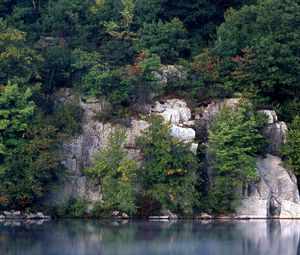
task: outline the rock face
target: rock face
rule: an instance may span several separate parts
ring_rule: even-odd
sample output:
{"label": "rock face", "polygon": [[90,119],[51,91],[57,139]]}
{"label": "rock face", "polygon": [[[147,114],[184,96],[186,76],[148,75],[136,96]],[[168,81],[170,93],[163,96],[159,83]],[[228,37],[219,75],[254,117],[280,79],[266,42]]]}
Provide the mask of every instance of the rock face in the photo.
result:
{"label": "rock face", "polygon": [[[297,185],[297,181],[293,173],[284,167],[282,161],[277,155],[279,147],[285,143],[285,137],[287,129],[285,122],[279,122],[275,112],[268,110],[260,111],[267,116],[268,122],[264,131],[270,142],[266,157],[257,159],[257,172],[260,177],[260,180],[245,187],[239,192],[243,198],[241,204],[236,210],[237,216],[243,217],[260,218],[270,217],[291,218],[300,218],[300,200]],[[98,121],[96,117],[96,113],[102,110],[102,102],[95,100],[89,100],[79,99],[80,104],[84,111],[84,116],[81,133],[76,136],[72,141],[63,145],[66,156],[64,163],[71,173],[69,180],[64,184],[62,188],[52,195],[52,203],[60,203],[71,197],[78,198],[83,198],[91,202],[102,201],[101,189],[90,186],[87,175],[84,174],[83,169],[91,164],[95,155],[107,146],[107,139],[109,134],[114,127],[110,123],[105,124]],[[214,119],[220,112],[221,108],[225,105],[233,109],[238,102],[237,98],[217,102],[213,102],[202,109],[200,114],[193,119],[191,110],[185,101],[177,99],[172,99],[155,102],[152,107],[149,106],[149,114],[157,114],[162,116],[165,120],[171,124],[171,135],[183,142],[191,144],[191,150],[196,153],[198,145],[195,141],[196,131],[194,130],[195,122],[202,123],[205,129],[208,129]],[[135,143],[136,137],[149,127],[149,124],[145,121],[132,118],[127,129],[127,139],[124,143],[130,157],[139,161],[140,157],[139,151],[136,147]],[[211,157],[207,152],[205,165],[208,182],[212,179],[213,174],[211,164]],[[66,89],[62,92],[62,101],[69,100],[72,96],[72,92]]]}
{"label": "rock face", "polygon": [[[285,143],[287,128],[285,123],[279,121],[275,111],[267,110],[262,110],[261,112],[267,116],[267,123],[264,129],[264,133],[268,140],[269,144],[266,150],[266,158],[257,158],[256,167],[260,180],[245,187],[239,191],[242,198],[241,204],[236,210],[237,217],[264,218],[268,217],[289,218],[300,218],[300,200],[296,177],[290,170],[285,168],[281,158],[277,156],[279,147]],[[232,99],[227,99],[223,101],[213,102],[202,110],[202,115],[197,118],[201,121],[205,123],[206,128],[208,128],[221,111],[222,107],[226,106],[233,109],[238,102],[238,99],[234,98]],[[212,182],[213,178],[213,170],[211,164],[211,157],[207,151],[206,158],[206,174],[208,177],[208,184]]]}
{"label": "rock face", "polygon": [[266,158],[261,158],[257,160],[257,171],[261,179],[259,182],[248,187],[246,192],[244,192],[244,198],[241,205],[237,209],[237,213],[240,215],[246,215],[252,217],[264,218],[267,217],[294,218],[300,217],[300,200],[296,177],[287,169],[283,167],[283,162],[279,157],[267,154]]}
{"label": "rock face", "polygon": [[283,122],[278,122],[277,114],[273,111],[265,110],[261,112],[267,115],[268,119],[268,123],[264,130],[265,135],[269,140],[270,144],[267,149],[267,154],[265,158],[258,158],[256,165],[257,172],[260,177],[260,181],[245,188],[243,194],[244,198],[241,204],[237,209],[237,215],[246,215],[253,218],[277,217],[280,218],[300,218],[300,200],[296,177],[290,170],[285,168],[281,158],[275,156],[278,152],[278,148],[285,143],[285,139],[287,128],[286,124]]}
{"label": "rock face", "polygon": [[[91,99],[87,100],[81,98],[79,101],[80,105],[84,111],[84,115],[82,123],[81,131],[71,142],[63,144],[63,149],[65,153],[66,157],[63,163],[66,166],[70,173],[70,178],[63,184],[61,189],[51,195],[50,201],[53,203],[58,204],[63,202],[70,198],[83,198],[90,202],[102,201],[102,197],[101,190],[89,184],[88,178],[83,171],[85,167],[90,166],[96,154],[107,146],[108,136],[114,127],[109,123],[105,124],[97,120],[96,114],[102,110],[102,104],[100,101]],[[139,152],[136,148],[135,143],[135,138],[150,125],[146,121],[133,119],[131,121],[130,128],[127,128],[127,139],[125,142],[125,146],[128,150],[128,154],[133,158],[139,158]],[[62,96],[62,100],[70,100],[72,97],[72,91],[68,90],[61,92]]]}
{"label": "rock face", "polygon": [[[160,102],[156,102],[152,109],[152,113],[160,114],[165,120],[167,122],[172,124],[171,131],[171,135],[181,141],[187,143],[191,143],[195,140],[196,134],[195,130],[191,127],[195,124],[192,119],[191,109],[187,105],[185,101],[177,99],[173,99]],[[196,151],[198,145],[194,144],[192,146],[192,151]]]}
{"label": "rock face", "polygon": [[[66,155],[64,163],[70,173],[70,177],[59,190],[50,196],[50,203],[59,204],[70,198],[83,198],[89,202],[101,202],[102,198],[101,189],[90,185],[88,178],[84,172],[84,168],[91,165],[96,154],[107,146],[107,142],[109,134],[115,127],[109,123],[104,124],[96,119],[96,114],[102,111],[103,107],[102,103],[95,99],[76,98],[84,111],[84,115],[81,128],[81,132],[71,141],[63,145],[63,149]],[[195,130],[187,126],[194,123],[188,123],[191,119],[191,111],[187,106],[186,102],[176,99],[159,102],[155,102],[154,106],[149,108],[149,114],[159,114],[168,122],[172,123],[171,132],[172,136],[186,143],[191,143],[191,150],[196,154],[198,144],[194,142],[196,134]],[[140,155],[135,143],[136,137],[140,135],[142,131],[147,129],[150,125],[145,121],[132,118],[127,129],[127,138],[125,142],[125,147],[130,157],[139,161]],[[62,89],[59,93],[60,97],[59,101],[64,102],[70,100],[74,100],[74,93],[69,89]]]}

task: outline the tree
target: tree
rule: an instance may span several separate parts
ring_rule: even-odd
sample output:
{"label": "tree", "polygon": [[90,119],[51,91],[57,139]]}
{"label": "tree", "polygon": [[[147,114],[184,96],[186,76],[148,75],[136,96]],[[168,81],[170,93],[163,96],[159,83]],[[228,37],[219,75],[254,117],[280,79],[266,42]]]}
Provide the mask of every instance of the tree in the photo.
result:
{"label": "tree", "polygon": [[104,207],[108,209],[118,210],[129,213],[135,213],[137,208],[136,202],[137,192],[136,188],[137,178],[138,164],[127,156],[124,147],[124,142],[126,138],[126,131],[120,127],[116,127],[109,135],[107,148],[99,152],[92,166],[85,171],[94,178],[94,183],[101,186],[101,189],[103,193],[104,201]]}
{"label": "tree", "polygon": [[260,99],[271,102],[281,102],[299,97],[299,74],[300,67],[299,46],[300,30],[294,28],[299,24],[300,18],[300,6],[298,1],[292,0],[260,0],[256,4],[243,7],[237,11],[230,9],[226,14],[224,23],[218,28],[214,51],[221,59],[223,68],[222,74],[232,81],[236,91],[240,91],[253,93]]}
{"label": "tree", "polygon": [[176,211],[181,211],[192,209],[199,201],[199,195],[196,190],[195,186],[200,180],[197,172],[199,165],[196,157],[191,151],[189,145],[183,144],[171,137],[170,132],[170,125],[163,123],[162,117],[156,116],[152,116],[150,120],[150,125],[149,129],[143,132],[142,136],[138,138],[138,144],[141,149],[142,154],[144,158],[144,163],[142,167],[143,171],[143,183],[145,196],[159,200],[163,207]]}
{"label": "tree", "polygon": [[160,92],[161,87],[153,72],[160,70],[160,59],[156,54],[151,54],[147,51],[141,51],[136,59],[135,63],[132,65],[128,65],[124,67],[108,69],[103,65],[99,64],[92,66],[88,73],[83,78],[81,89],[81,91],[88,95],[101,98],[107,101],[111,104],[113,109],[112,116],[120,117],[124,112],[124,108],[131,106],[139,101],[145,103],[145,97],[147,98],[150,92]]}
{"label": "tree", "polygon": [[215,181],[213,189],[209,193],[210,204],[216,211],[223,212],[234,211],[235,207],[238,203],[239,198],[236,192],[238,188],[243,186],[243,184],[254,180],[258,177],[256,173],[255,164],[257,155],[261,152],[264,145],[264,138],[260,131],[265,119],[261,116],[257,116],[248,101],[242,101],[232,109],[225,107],[221,110],[220,116],[215,119],[209,131],[208,140],[208,148],[212,157],[212,165]]}
{"label": "tree", "polygon": [[144,23],[143,27],[140,31],[138,37],[139,39],[136,47],[139,51],[144,50],[148,50],[152,53],[159,55],[161,58],[163,63],[172,63],[180,58],[184,56],[184,54],[188,54],[189,47],[189,43],[187,39],[187,31],[182,22],[178,18],[174,18],[169,22],[165,22],[161,21],[149,23]]}
{"label": "tree", "polygon": [[9,83],[5,86],[0,86],[0,173],[4,174],[6,170],[5,162],[7,156],[13,156],[14,152],[14,149],[24,142],[22,138],[26,131],[28,127],[30,120],[34,113],[35,107],[34,103],[30,99],[32,92],[28,87],[25,91],[20,90],[18,86]]}
{"label": "tree", "polygon": [[296,116],[295,116],[292,122],[288,127],[289,128],[287,133],[286,144],[283,146],[282,153],[286,160],[287,166],[292,169],[293,169],[296,175],[299,176],[300,172],[300,116],[298,115]]}
{"label": "tree", "polygon": [[23,90],[19,89],[17,85],[7,84],[9,85],[0,87],[0,180],[0,206],[12,209],[22,209],[37,205],[40,200],[46,196],[65,174],[64,168],[61,163],[62,157],[59,149],[56,128],[48,122],[44,115],[37,110],[34,104],[30,99],[31,95],[30,89]]}
{"label": "tree", "polygon": [[39,65],[42,60],[41,56],[25,44],[26,37],[25,33],[13,28],[8,27],[5,21],[1,17],[0,19],[0,74],[0,85],[6,84],[9,80],[13,83],[16,83],[20,86],[28,86],[34,84],[40,80]]}
{"label": "tree", "polygon": [[92,6],[94,1],[86,0],[55,0],[53,1],[46,1],[48,2],[43,9],[42,14],[40,19],[42,25],[39,25],[39,30],[45,35],[51,36],[57,38],[65,38],[68,44],[72,46],[82,46],[89,41],[94,41],[97,36],[93,31],[97,31],[97,23],[93,21],[93,15],[91,11]]}
{"label": "tree", "polygon": [[214,40],[216,29],[224,20],[224,13],[229,7],[237,9],[246,4],[254,3],[256,0],[233,0],[229,1],[211,0],[181,0],[173,1],[163,0],[161,2],[162,6],[162,10],[160,13],[161,18],[168,21],[174,19],[172,18],[177,18],[181,20],[188,31],[190,42],[191,40],[191,49],[194,53],[199,54],[203,48],[208,46],[211,41]]}

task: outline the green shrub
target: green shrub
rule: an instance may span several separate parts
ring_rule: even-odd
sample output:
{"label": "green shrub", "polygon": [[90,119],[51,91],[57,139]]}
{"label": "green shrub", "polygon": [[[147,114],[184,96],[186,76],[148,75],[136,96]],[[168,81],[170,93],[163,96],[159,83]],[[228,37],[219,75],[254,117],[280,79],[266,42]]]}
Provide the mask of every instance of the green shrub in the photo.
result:
{"label": "green shrub", "polygon": [[90,212],[89,211],[89,216],[97,218],[101,218],[104,214],[104,211],[103,204],[99,202],[95,202],[93,205],[93,206]]}
{"label": "green shrub", "polygon": [[116,127],[109,135],[107,148],[99,152],[92,167],[86,169],[86,171],[93,179],[94,185],[101,185],[101,189],[103,193],[104,201],[103,205],[105,209],[120,210],[129,213],[135,213],[137,208],[136,203],[136,199],[137,193],[136,186],[138,178],[137,174],[138,164],[133,160],[129,159],[124,148],[124,142],[126,138],[126,130],[119,127]]}
{"label": "green shrub", "polygon": [[69,102],[65,103],[59,103],[54,106],[52,117],[53,124],[58,128],[60,132],[69,135],[74,135],[75,133],[80,131],[81,122],[83,115],[83,110],[79,105],[74,102]]}
{"label": "green shrub", "polygon": [[163,63],[168,63],[176,61],[187,53],[189,49],[189,43],[187,39],[187,31],[182,22],[178,18],[174,18],[169,22],[165,22],[161,21],[149,23],[145,23],[139,34],[139,39],[137,43],[137,47],[138,51],[142,50],[147,49],[152,53],[159,55],[161,58]]}
{"label": "green shrub", "polygon": [[212,165],[215,181],[213,189],[209,193],[210,206],[219,212],[229,212],[234,211],[239,199],[237,192],[237,188],[250,181],[257,179],[257,175],[255,165],[257,155],[261,152],[265,145],[265,140],[260,131],[266,119],[256,114],[248,101],[240,101],[240,104],[231,109],[224,107],[221,111],[220,116],[215,119],[209,131],[208,142],[209,150],[212,156]]}
{"label": "green shrub", "polygon": [[300,116],[298,115],[296,116],[295,116],[292,122],[288,127],[289,128],[287,134],[286,143],[283,147],[282,149],[282,153],[285,158],[288,167],[289,167],[294,170],[296,175],[299,176],[300,174]]}
{"label": "green shrub", "polygon": [[198,203],[199,199],[199,195],[194,186],[199,182],[199,177],[197,171],[199,167],[196,156],[191,151],[189,145],[183,144],[171,137],[169,124],[164,124],[162,118],[158,116],[152,116],[150,120],[150,125],[149,129],[143,132],[142,136],[138,138],[138,144],[144,158],[144,163],[142,167],[143,171],[143,182],[145,195],[160,201],[163,207],[176,211],[183,211],[187,209],[190,209]]}
{"label": "green shrub", "polygon": [[84,199],[80,198],[76,199],[74,198],[70,198],[65,202],[58,205],[54,210],[56,215],[62,218],[67,217],[78,218],[85,217],[86,215],[86,211],[87,203]]}
{"label": "green shrub", "polygon": [[85,216],[86,212],[86,206],[87,204],[85,200],[83,199],[78,199],[74,201],[70,200],[69,207],[69,215],[72,217],[81,217]]}

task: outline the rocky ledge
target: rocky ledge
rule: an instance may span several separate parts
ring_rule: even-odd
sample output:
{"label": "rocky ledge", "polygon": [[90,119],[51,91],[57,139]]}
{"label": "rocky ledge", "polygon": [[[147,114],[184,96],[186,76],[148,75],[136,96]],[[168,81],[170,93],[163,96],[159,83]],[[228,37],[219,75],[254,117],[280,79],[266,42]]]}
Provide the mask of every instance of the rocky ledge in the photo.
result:
{"label": "rocky ledge", "polygon": [[12,210],[13,211],[4,211],[3,214],[0,214],[0,220],[44,220],[48,219],[47,220],[51,219],[51,217],[43,214],[44,213],[39,212],[35,213],[25,213],[20,211],[16,211]]}

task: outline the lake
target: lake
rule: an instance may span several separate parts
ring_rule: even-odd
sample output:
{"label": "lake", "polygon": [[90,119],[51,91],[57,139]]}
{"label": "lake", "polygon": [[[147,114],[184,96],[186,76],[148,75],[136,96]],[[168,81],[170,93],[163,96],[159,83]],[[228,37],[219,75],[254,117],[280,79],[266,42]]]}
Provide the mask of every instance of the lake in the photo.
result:
{"label": "lake", "polygon": [[39,221],[26,223],[13,221],[0,222],[0,255],[111,255],[115,254],[126,255],[194,255],[261,255],[293,255],[300,254],[299,242],[300,238],[300,221],[278,220],[218,221],[206,221],[180,220],[176,222],[122,221],[84,220],[60,220],[47,222]]}

